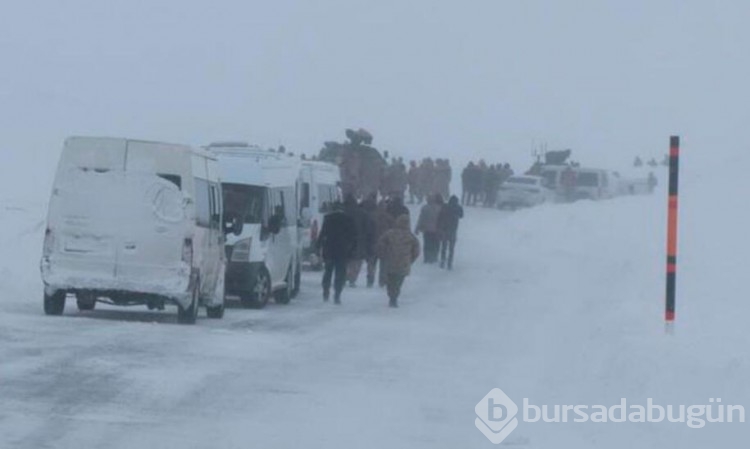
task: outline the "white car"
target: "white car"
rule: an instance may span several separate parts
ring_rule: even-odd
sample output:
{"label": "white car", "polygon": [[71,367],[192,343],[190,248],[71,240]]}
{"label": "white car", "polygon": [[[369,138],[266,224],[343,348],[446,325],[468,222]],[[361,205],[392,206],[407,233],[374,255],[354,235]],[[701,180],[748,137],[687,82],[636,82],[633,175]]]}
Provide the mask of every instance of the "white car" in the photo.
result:
{"label": "white car", "polygon": [[272,295],[277,303],[286,304],[299,292],[301,264],[299,249],[298,214],[298,181],[300,173],[300,162],[298,158],[285,153],[272,152],[242,143],[216,143],[206,147],[217,156],[221,172],[226,221],[234,224],[232,234],[227,235],[226,250],[228,261],[225,280],[226,295],[240,300],[245,307],[264,308]]}
{"label": "white car", "polygon": [[539,176],[523,175],[510,176],[499,188],[497,203],[497,207],[515,209],[521,207],[528,207],[537,205],[551,200],[554,196],[554,191],[544,186],[544,178]]}
{"label": "white car", "polygon": [[324,215],[335,201],[341,200],[339,167],[335,164],[319,161],[302,161],[300,175],[300,242],[303,260],[313,269],[319,269],[322,263],[315,250],[315,245]]}
{"label": "white car", "polygon": [[41,268],[45,288],[44,309],[48,315],[62,315],[68,293],[76,296],[79,310],[92,310],[98,301],[123,306],[145,304],[151,309],[163,309],[165,303],[177,304],[179,322],[191,324],[196,321],[199,305],[206,306],[209,318],[222,318],[224,311],[224,238],[222,226],[222,202],[216,157],[204,151],[181,145],[114,138],[73,137],[66,140],[60,159],[50,199]]}

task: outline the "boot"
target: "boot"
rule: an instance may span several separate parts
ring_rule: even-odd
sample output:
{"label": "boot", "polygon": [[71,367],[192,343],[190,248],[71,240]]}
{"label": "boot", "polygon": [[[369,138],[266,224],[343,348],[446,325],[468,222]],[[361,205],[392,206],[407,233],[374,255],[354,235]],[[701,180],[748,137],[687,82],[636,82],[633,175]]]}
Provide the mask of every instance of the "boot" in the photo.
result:
{"label": "boot", "polygon": [[340,294],[341,293],[336,293],[334,296],[334,304],[339,305],[341,305]]}

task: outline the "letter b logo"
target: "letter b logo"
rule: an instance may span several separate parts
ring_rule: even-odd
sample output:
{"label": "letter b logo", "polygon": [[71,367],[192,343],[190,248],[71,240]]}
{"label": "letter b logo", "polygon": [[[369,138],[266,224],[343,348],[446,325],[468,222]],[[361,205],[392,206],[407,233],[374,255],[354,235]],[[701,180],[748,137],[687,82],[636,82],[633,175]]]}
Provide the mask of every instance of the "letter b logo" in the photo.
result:
{"label": "letter b logo", "polygon": [[499,444],[518,426],[518,419],[515,417],[518,412],[518,407],[502,390],[495,388],[488,393],[475,407],[475,412],[477,416],[475,420],[475,425],[493,444]]}

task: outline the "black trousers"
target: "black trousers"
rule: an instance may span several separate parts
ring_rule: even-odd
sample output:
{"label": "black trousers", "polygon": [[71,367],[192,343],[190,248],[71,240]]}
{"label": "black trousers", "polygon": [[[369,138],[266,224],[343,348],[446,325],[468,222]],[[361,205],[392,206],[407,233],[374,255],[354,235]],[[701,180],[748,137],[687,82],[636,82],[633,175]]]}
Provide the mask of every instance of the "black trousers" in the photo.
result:
{"label": "black trousers", "polygon": [[442,239],[441,243],[440,256],[440,263],[441,267],[445,266],[447,261],[447,266],[449,269],[452,268],[455,247],[456,241],[456,235],[451,235],[453,236],[448,236]]}
{"label": "black trousers", "polygon": [[334,294],[339,297],[344,287],[346,281],[348,260],[344,257],[339,259],[331,259],[325,260],[324,264],[325,266],[322,280],[322,284],[324,291],[330,291],[332,276],[333,278]]}
{"label": "black trousers", "polygon": [[439,234],[436,232],[423,232],[423,247],[424,263],[433,263],[437,262],[440,243]]}

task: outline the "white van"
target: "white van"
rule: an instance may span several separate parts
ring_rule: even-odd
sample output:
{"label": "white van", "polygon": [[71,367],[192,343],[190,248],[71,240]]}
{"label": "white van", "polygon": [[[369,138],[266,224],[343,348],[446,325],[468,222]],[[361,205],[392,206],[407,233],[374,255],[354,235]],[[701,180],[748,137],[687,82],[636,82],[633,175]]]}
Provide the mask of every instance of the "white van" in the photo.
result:
{"label": "white van", "polygon": [[335,201],[341,200],[339,167],[335,164],[319,161],[311,161],[307,160],[301,162],[299,185],[300,196],[299,200],[300,230],[300,243],[302,255],[302,260],[314,269],[321,269],[322,263],[315,250],[315,245],[324,215]]}
{"label": "white van", "polygon": [[224,312],[224,237],[222,227],[222,201],[217,161],[210,153],[180,145],[115,138],[71,137],[66,140],[60,159],[50,200],[41,267],[42,277],[45,285],[44,310],[49,315],[62,315],[68,293],[76,296],[79,310],[92,310],[98,301],[116,305],[146,305],[151,309],[163,309],[165,302],[178,305],[178,322],[191,324],[196,321],[199,305],[206,305],[208,317],[221,318]]}
{"label": "white van", "polygon": [[587,168],[576,168],[576,184],[575,193],[577,199],[589,199],[593,200],[608,199],[614,197],[616,193],[617,186],[610,178],[610,174],[607,170]]}
{"label": "white van", "polygon": [[300,262],[298,238],[298,198],[297,185],[301,163],[298,158],[287,154],[268,151],[241,143],[216,143],[206,147],[217,155],[221,172],[226,221],[234,224],[239,232],[228,236],[226,244],[226,252],[228,260],[225,282],[227,297],[238,298],[245,307],[262,308],[267,304],[272,293],[277,303],[285,304],[298,293],[300,282]]}
{"label": "white van", "polygon": [[610,174],[607,170],[587,168],[549,165],[546,165],[541,168],[541,175],[545,186],[555,191],[557,200],[562,201],[566,200],[564,190],[561,183],[563,173],[566,169],[571,168],[575,175],[575,187],[573,200],[588,199],[597,200],[611,198],[616,195],[617,186]]}

